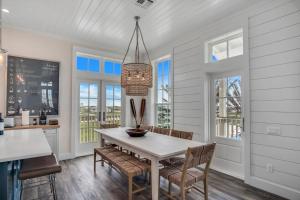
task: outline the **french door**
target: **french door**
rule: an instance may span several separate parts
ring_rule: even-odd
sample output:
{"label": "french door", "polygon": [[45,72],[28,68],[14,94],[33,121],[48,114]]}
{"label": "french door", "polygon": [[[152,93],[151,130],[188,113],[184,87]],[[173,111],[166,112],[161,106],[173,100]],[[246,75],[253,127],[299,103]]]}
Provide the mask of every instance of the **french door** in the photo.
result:
{"label": "french door", "polygon": [[120,84],[101,81],[80,80],[78,83],[78,106],[77,104],[78,111],[76,114],[77,121],[78,121],[76,129],[76,140],[75,138],[76,146],[76,155],[79,156],[91,154],[94,148],[99,146],[99,138],[98,134],[94,130],[95,128],[99,128],[101,123],[105,123],[116,124],[120,125],[121,121],[121,88]]}
{"label": "french door", "polygon": [[220,170],[235,176],[242,178],[244,173],[243,159],[244,151],[243,153],[244,119],[243,87],[243,78],[240,72],[230,73],[220,74],[213,76],[211,84],[211,100],[211,139],[217,143],[217,146],[213,166]]}

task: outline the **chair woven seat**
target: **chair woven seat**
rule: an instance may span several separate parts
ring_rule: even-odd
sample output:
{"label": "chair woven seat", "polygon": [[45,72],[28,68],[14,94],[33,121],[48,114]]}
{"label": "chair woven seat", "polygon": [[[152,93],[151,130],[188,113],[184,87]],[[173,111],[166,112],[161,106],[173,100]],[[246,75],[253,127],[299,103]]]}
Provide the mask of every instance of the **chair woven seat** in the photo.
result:
{"label": "chair woven seat", "polygon": [[[166,167],[160,170],[160,176],[161,176],[173,183],[180,185],[181,183],[182,174],[182,170],[178,167],[177,167],[169,166],[171,167]],[[187,172],[184,185],[186,186],[190,186],[201,180],[203,180],[204,176],[204,174],[201,170],[194,168],[190,168],[192,169],[188,169]]]}

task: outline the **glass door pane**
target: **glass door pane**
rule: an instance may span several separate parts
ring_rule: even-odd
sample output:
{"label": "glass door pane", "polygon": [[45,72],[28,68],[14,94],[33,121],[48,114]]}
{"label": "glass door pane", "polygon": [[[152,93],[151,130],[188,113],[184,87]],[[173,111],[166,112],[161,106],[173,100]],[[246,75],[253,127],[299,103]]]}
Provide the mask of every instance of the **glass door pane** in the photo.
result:
{"label": "glass door pane", "polygon": [[99,85],[96,83],[86,83],[82,82],[81,84],[80,82],[80,140],[80,144],[91,143],[98,142],[98,137],[94,130],[94,129],[98,127],[98,123],[99,103]]}
{"label": "glass door pane", "polygon": [[106,111],[105,116],[103,120],[104,122],[110,124],[114,124],[121,125],[121,86],[118,84],[110,83],[106,83],[105,86],[105,113]]}
{"label": "glass door pane", "polygon": [[218,137],[222,137],[231,139],[240,140],[241,138],[242,117],[241,88],[241,76],[232,76],[230,77],[226,77],[218,79],[214,81],[215,89],[215,97],[216,101],[215,110],[215,116],[216,124],[215,135]]}

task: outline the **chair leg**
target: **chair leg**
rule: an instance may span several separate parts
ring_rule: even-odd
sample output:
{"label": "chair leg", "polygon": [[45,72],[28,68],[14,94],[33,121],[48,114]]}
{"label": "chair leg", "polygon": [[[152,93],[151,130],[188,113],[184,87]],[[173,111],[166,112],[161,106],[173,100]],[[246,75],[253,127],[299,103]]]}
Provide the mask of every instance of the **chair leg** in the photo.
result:
{"label": "chair leg", "polygon": [[206,177],[203,181],[204,187],[204,192],[205,200],[208,200],[208,188],[207,179]]}
{"label": "chair leg", "polygon": [[133,182],[132,178],[133,180],[132,176],[128,176],[128,200],[132,200],[132,195],[133,185],[132,180]]}
{"label": "chair leg", "polygon": [[186,200],[186,195],[185,197],[186,193],[185,188],[182,186],[181,185],[180,190],[181,200]]}
{"label": "chair leg", "polygon": [[101,158],[101,164],[102,168],[104,165],[104,161],[102,157]]}
{"label": "chair leg", "polygon": [[96,173],[96,152],[94,150],[94,173]]}
{"label": "chair leg", "polygon": [[169,181],[168,188],[168,193],[170,196],[171,192],[172,182]]}
{"label": "chair leg", "polygon": [[151,181],[152,181],[151,175],[151,171],[149,171],[148,174],[148,185],[152,185]]}

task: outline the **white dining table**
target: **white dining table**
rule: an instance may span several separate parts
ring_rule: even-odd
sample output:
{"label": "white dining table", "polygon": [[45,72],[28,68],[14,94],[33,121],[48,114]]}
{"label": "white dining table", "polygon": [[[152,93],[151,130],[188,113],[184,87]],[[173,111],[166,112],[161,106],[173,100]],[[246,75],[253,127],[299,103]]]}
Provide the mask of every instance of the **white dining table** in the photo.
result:
{"label": "white dining table", "polygon": [[141,137],[130,137],[125,131],[130,127],[119,127],[121,128],[99,129],[94,130],[99,133],[100,136],[101,146],[105,146],[104,145],[105,140],[115,144],[122,147],[143,157],[151,160],[151,169],[152,191],[152,200],[158,200],[159,196],[159,170],[160,166],[159,161],[180,155],[183,155],[188,148],[189,147],[193,147],[205,145],[206,144],[195,141],[182,139],[165,135],[149,132],[145,136]]}

